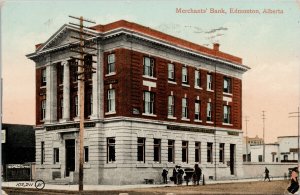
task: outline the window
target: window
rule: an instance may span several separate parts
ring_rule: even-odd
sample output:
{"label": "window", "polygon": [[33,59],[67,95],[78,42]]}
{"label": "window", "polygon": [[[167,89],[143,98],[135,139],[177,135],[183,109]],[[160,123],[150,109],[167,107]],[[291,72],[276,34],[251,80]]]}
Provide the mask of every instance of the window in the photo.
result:
{"label": "window", "polygon": [[200,120],[201,119],[201,115],[200,102],[201,101],[197,100],[195,102],[195,120]]}
{"label": "window", "polygon": [[115,138],[107,138],[107,162],[114,162],[115,160]]}
{"label": "window", "polygon": [[59,148],[54,148],[53,151],[53,164],[59,163]]}
{"label": "window", "polygon": [[212,74],[207,74],[207,90],[212,90]]}
{"label": "window", "polygon": [[144,93],[144,113],[147,114],[154,114],[154,93],[146,91]]}
{"label": "window", "polygon": [[145,138],[138,138],[137,143],[137,161],[141,162],[145,162]]}
{"label": "window", "polygon": [[41,120],[44,120],[46,116],[46,100],[45,99],[41,101]]}
{"label": "window", "polygon": [[173,117],[174,115],[174,107],[175,109],[174,102],[174,96],[168,96],[168,116],[169,116]]}
{"label": "window", "polygon": [[161,158],[161,140],[159,139],[154,139],[154,161],[156,162],[160,162]]}
{"label": "window", "polygon": [[89,147],[88,146],[84,146],[84,162],[88,162],[89,160]]}
{"label": "window", "polygon": [[154,59],[148,57],[144,57],[144,75],[152,77],[156,76],[154,74],[154,66],[155,62],[154,64]]}
{"label": "window", "polygon": [[182,141],[182,162],[184,162],[188,163],[188,141]]}
{"label": "window", "polygon": [[200,87],[201,85],[201,81],[200,72],[201,71],[197,70],[195,72],[195,87]]}
{"label": "window", "polygon": [[115,112],[115,91],[114,89],[110,89],[109,91],[108,89],[108,104],[107,102],[108,108],[107,108],[108,110],[106,111],[111,112]]}
{"label": "window", "polygon": [[74,99],[75,103],[75,115],[76,117],[79,116],[79,110],[78,99],[78,95],[76,95]]}
{"label": "window", "polygon": [[213,143],[207,143],[207,162],[213,163]]}
{"label": "window", "polygon": [[207,105],[207,121],[212,121],[212,116],[211,112],[212,110],[212,106],[210,102],[208,102]]}
{"label": "window", "polygon": [[41,164],[44,164],[45,160],[45,153],[44,142],[41,142]]}
{"label": "window", "polygon": [[186,83],[188,83],[188,76],[187,67],[182,67],[182,83],[188,84]]}
{"label": "window", "polygon": [[224,162],[224,156],[225,144],[224,143],[220,143],[219,148],[219,162],[225,163]]}
{"label": "window", "polygon": [[174,64],[169,63],[168,66],[168,79],[174,81],[175,79],[175,77]]}
{"label": "window", "polygon": [[174,158],[175,146],[175,141],[173,140],[168,140],[168,162],[175,162]]}
{"label": "window", "polygon": [[115,54],[109,54],[107,59],[108,61],[107,74],[114,73],[115,71]]}
{"label": "window", "polygon": [[227,77],[224,77],[224,81],[223,92],[227,93],[231,93],[231,79]]}
{"label": "window", "polygon": [[46,68],[45,68],[41,70],[41,86],[46,86]]}
{"label": "window", "polygon": [[231,113],[231,107],[226,105],[222,107],[224,108],[223,111],[224,111],[223,114],[223,122],[229,124],[230,124],[231,120],[230,119],[231,115],[230,117]]}
{"label": "window", "polygon": [[187,98],[182,98],[182,118],[187,119],[188,117],[188,107]]}
{"label": "window", "polygon": [[91,115],[93,112],[93,96],[94,95],[90,94],[90,105],[89,114]]}
{"label": "window", "polygon": [[258,155],[258,162],[262,162],[262,155]]}
{"label": "window", "polygon": [[64,108],[63,102],[63,98],[60,98],[60,100],[59,105],[60,103],[59,108],[59,118],[62,119],[63,117],[63,110],[64,112],[63,106]]}
{"label": "window", "polygon": [[195,162],[201,163],[201,142],[195,142]]}
{"label": "window", "polygon": [[63,64],[59,63],[57,64],[58,68],[58,84],[63,84],[64,74],[64,68]]}

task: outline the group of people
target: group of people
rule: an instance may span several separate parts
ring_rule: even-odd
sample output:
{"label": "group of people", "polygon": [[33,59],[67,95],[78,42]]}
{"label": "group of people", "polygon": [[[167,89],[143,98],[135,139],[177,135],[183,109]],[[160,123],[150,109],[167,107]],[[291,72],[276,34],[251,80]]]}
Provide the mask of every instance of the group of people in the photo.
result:
{"label": "group of people", "polygon": [[[170,178],[170,180],[174,182],[174,184],[178,184],[178,185],[182,184],[182,183],[184,179],[188,182],[189,178],[190,179],[188,175],[181,167],[182,166],[176,165],[173,170],[173,174]],[[195,185],[199,185],[199,182],[201,178],[202,172],[202,171],[198,164],[195,164],[191,179],[192,179]],[[168,171],[165,169],[163,169],[162,175],[163,179],[163,183],[167,184],[167,179]]]}

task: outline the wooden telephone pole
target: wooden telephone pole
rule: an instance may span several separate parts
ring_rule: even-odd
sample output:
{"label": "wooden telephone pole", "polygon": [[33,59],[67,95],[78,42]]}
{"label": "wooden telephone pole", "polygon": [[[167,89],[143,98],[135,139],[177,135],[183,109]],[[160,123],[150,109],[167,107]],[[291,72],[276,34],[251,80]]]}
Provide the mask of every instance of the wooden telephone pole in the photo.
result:
{"label": "wooden telephone pole", "polygon": [[85,19],[81,16],[81,17],[68,16],[71,18],[79,20],[79,24],[69,23],[79,27],[79,31],[74,30],[79,34],[79,37],[71,37],[80,41],[78,45],[78,42],[70,44],[71,48],[71,51],[79,54],[79,57],[72,56],[69,58],[76,60],[78,63],[78,70],[77,75],[79,82],[79,101],[80,115],[79,113],[80,118],[79,139],[79,191],[83,191],[83,174],[84,176],[83,168],[84,160],[83,156],[84,148],[84,117],[85,119],[84,112],[84,93],[85,81],[89,78],[87,78],[89,74],[95,73],[95,68],[92,67],[92,64],[97,62],[92,60],[88,61],[85,57],[90,56],[95,56],[95,54],[90,54],[85,50],[88,49],[96,50],[96,48],[91,47],[91,39],[87,39],[86,37],[90,38],[94,36],[86,33],[85,32],[84,28],[88,28],[83,25],[83,22],[95,23],[95,22]]}

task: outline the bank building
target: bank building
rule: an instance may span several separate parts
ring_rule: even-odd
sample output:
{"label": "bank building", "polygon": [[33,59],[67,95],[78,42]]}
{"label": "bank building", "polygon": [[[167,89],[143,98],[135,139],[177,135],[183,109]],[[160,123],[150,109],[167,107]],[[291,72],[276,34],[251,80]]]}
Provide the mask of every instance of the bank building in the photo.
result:
{"label": "bank building", "polygon": [[[170,177],[175,164],[185,168],[199,164],[206,179],[233,179],[243,177],[242,152],[242,76],[249,68],[244,65],[241,58],[220,51],[220,45],[216,43],[211,49],[132,22],[121,20],[104,25],[97,25],[84,32],[93,36],[92,41],[96,44],[97,50],[90,50],[95,56],[86,55],[85,59],[97,61],[94,65],[96,73],[90,75],[85,83],[85,105],[84,116],[85,120],[84,143],[84,184],[135,184],[142,183],[147,179],[152,179],[157,183],[162,182],[161,173],[163,168],[168,168]],[[36,177],[48,181],[62,181],[75,182],[78,176],[79,116],[79,98],[76,61],[69,57],[77,55],[70,50],[71,44],[79,40],[73,38],[79,35],[77,26],[65,24],[44,43],[36,45],[36,50],[26,56],[35,62],[36,78]]]}

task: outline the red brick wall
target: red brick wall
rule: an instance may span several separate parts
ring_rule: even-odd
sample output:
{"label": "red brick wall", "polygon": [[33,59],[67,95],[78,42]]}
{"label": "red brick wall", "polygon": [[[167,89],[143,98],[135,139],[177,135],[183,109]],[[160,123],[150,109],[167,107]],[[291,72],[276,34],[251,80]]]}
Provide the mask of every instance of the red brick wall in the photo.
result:
{"label": "red brick wall", "polygon": [[41,117],[41,101],[44,99],[46,99],[46,88],[41,88],[42,84],[42,69],[46,69],[44,68],[39,68],[37,69],[36,70],[36,125],[44,124],[43,123]]}

